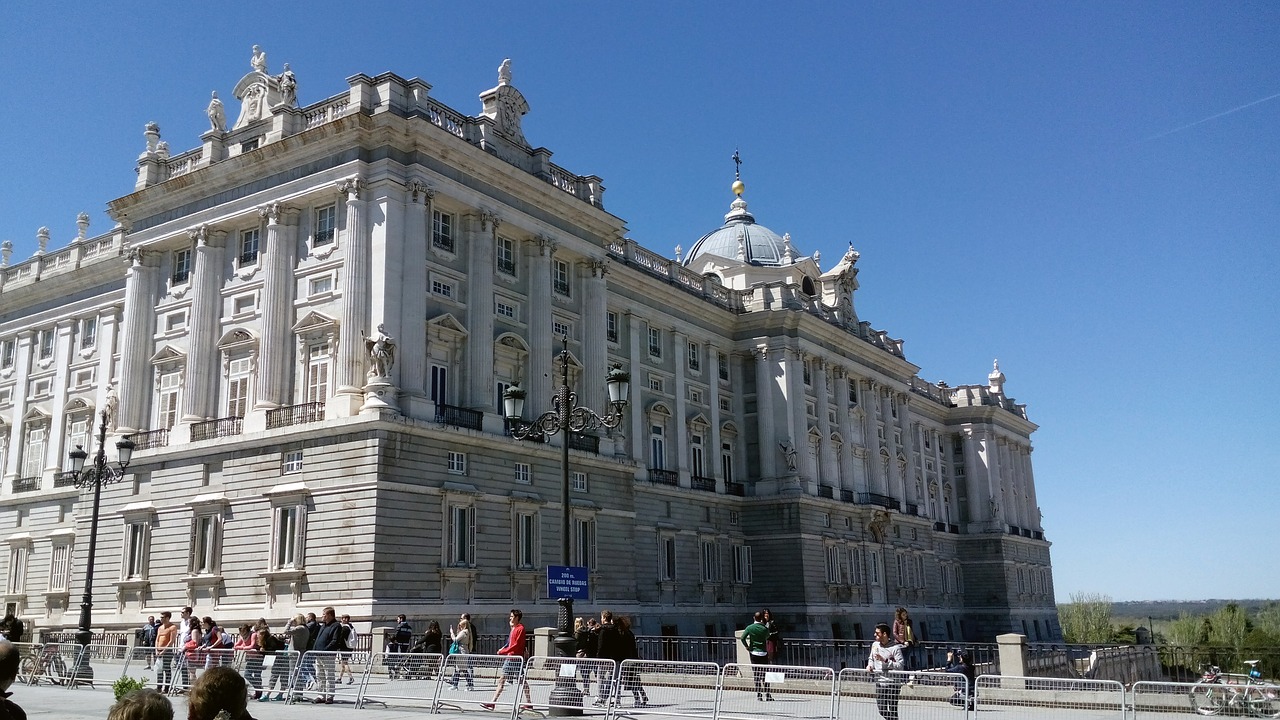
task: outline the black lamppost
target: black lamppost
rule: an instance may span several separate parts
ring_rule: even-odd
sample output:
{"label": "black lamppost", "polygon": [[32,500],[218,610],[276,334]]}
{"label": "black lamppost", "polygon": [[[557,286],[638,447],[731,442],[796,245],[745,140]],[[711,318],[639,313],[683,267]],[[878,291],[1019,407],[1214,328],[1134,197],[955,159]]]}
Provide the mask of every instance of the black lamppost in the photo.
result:
{"label": "black lamppost", "polygon": [[111,410],[103,409],[100,413],[101,421],[98,433],[96,453],[91,467],[84,468],[88,453],[79,445],[69,454],[76,488],[93,488],[93,501],[84,591],[76,636],[76,642],[82,646],[79,662],[74,674],[80,680],[92,680],[92,669],[89,664],[87,646],[92,642],[91,618],[92,592],[101,492],[102,486],[123,480],[125,468],[129,465],[135,444],[127,435],[116,444],[118,452],[118,468],[109,467],[105,451],[106,435]]}
{"label": "black lamppost", "polygon": [[[561,565],[571,566],[570,543],[570,493],[569,440],[570,432],[581,433],[603,427],[609,429],[618,427],[624,419],[623,411],[628,401],[630,375],[616,365],[609,371],[606,381],[611,405],[604,416],[577,404],[577,396],[569,388],[569,361],[567,334],[562,338],[562,349],[556,358],[561,367],[561,384],[552,400],[552,408],[528,424],[522,420],[525,391],[514,383],[503,395],[505,415],[510,424],[510,435],[517,439],[544,440],[557,433],[561,434]],[[559,657],[573,657],[575,640],[572,634],[573,602],[571,598],[559,598],[557,638],[553,641]],[[581,714],[581,710],[566,707],[581,704],[582,697],[574,683],[564,682],[558,677],[552,695],[552,715]]]}

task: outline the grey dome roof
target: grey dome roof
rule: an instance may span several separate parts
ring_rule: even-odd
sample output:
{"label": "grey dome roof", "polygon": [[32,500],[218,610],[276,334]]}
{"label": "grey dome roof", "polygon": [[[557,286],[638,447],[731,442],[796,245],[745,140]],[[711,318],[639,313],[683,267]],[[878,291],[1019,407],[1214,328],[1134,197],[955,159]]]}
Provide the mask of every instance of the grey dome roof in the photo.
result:
{"label": "grey dome roof", "polygon": [[756,224],[754,216],[747,210],[747,203],[739,196],[732,202],[730,212],[725,215],[725,225],[705,235],[693,245],[682,263],[687,266],[702,254],[712,254],[732,260],[739,258],[739,238],[742,242],[743,260],[750,265],[779,266],[790,263],[784,261],[787,242],[776,233],[762,225]]}

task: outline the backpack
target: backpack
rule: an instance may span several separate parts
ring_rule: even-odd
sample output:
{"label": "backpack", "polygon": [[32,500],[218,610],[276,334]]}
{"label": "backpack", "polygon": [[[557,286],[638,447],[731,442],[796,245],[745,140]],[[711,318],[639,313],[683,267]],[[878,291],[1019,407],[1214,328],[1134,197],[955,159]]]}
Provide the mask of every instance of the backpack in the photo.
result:
{"label": "backpack", "polygon": [[346,651],[353,651],[356,643],[357,632],[354,626],[348,625],[341,641]]}
{"label": "backpack", "polygon": [[412,630],[410,625],[406,622],[397,626],[395,633],[393,637],[393,643],[408,645],[412,642]]}
{"label": "backpack", "polygon": [[282,640],[273,634],[269,633],[264,633],[262,641],[262,650],[266,653],[274,653],[284,649],[284,644]]}

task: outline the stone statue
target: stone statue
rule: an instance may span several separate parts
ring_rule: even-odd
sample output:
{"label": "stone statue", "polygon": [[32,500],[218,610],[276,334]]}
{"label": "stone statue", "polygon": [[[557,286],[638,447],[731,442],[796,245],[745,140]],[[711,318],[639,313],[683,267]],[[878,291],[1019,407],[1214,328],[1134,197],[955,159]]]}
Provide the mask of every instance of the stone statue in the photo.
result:
{"label": "stone statue", "polygon": [[511,62],[509,58],[503,60],[498,70],[499,85],[509,85],[511,82]]}
{"label": "stone statue", "polygon": [[884,543],[887,528],[890,523],[891,517],[889,511],[885,509],[877,509],[873,511],[871,519],[868,522],[868,529],[876,542]]}
{"label": "stone statue", "polygon": [[252,50],[251,65],[254,70],[262,73],[266,73],[267,61],[266,53],[259,48],[261,47],[255,44]]}
{"label": "stone statue", "polygon": [[789,441],[779,443],[780,450],[787,465],[789,471],[794,472],[797,470],[797,451],[793,443]]}
{"label": "stone statue", "polygon": [[384,378],[389,376],[395,361],[395,351],[396,347],[392,337],[386,334],[384,324],[379,324],[374,335],[365,340],[366,349],[369,354],[371,365],[368,376]]}
{"label": "stone statue", "polygon": [[102,412],[105,417],[107,426],[114,429],[116,412],[118,405],[118,397],[114,384],[109,384],[107,390],[106,397],[103,405]]}
{"label": "stone statue", "polygon": [[226,119],[225,110],[222,102],[218,97],[217,92],[213,91],[211,100],[207,109],[207,114],[213,131],[220,132],[226,132]]}
{"label": "stone statue", "polygon": [[297,84],[295,75],[290,69],[290,65],[285,62],[283,72],[278,78],[279,88],[282,96],[281,103],[287,107],[293,107],[297,105],[297,94],[296,90]]}
{"label": "stone statue", "polygon": [[243,100],[245,108],[243,112],[244,117],[249,118],[250,122],[260,118],[261,114],[261,106],[263,98],[263,86],[256,84],[249,87]]}

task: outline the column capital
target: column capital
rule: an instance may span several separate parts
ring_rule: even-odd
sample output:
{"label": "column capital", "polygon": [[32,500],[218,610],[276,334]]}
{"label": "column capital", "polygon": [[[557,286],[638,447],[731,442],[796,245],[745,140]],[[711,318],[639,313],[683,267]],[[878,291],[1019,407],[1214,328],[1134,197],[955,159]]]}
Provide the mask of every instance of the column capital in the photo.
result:
{"label": "column capital", "polygon": [[585,262],[593,278],[603,278],[609,272],[610,260],[607,258],[592,258]]}
{"label": "column capital", "polygon": [[553,256],[559,245],[554,239],[542,234],[538,234],[533,240],[537,245],[540,255],[546,257]]}
{"label": "column capital", "polygon": [[336,184],[338,191],[344,195],[346,203],[353,203],[360,201],[360,192],[368,186],[360,177],[354,177],[338,181]]}
{"label": "column capital", "polygon": [[497,233],[499,227],[503,222],[502,217],[492,210],[482,209],[481,216],[482,229],[489,225],[493,233]]}
{"label": "column capital", "polygon": [[271,203],[257,209],[260,217],[268,221],[268,225],[291,224],[296,223],[300,214],[300,209],[278,203]]}
{"label": "column capital", "polygon": [[420,178],[412,178],[406,182],[405,187],[410,196],[412,202],[417,202],[421,195],[426,202],[434,199],[436,192],[432,186]]}

